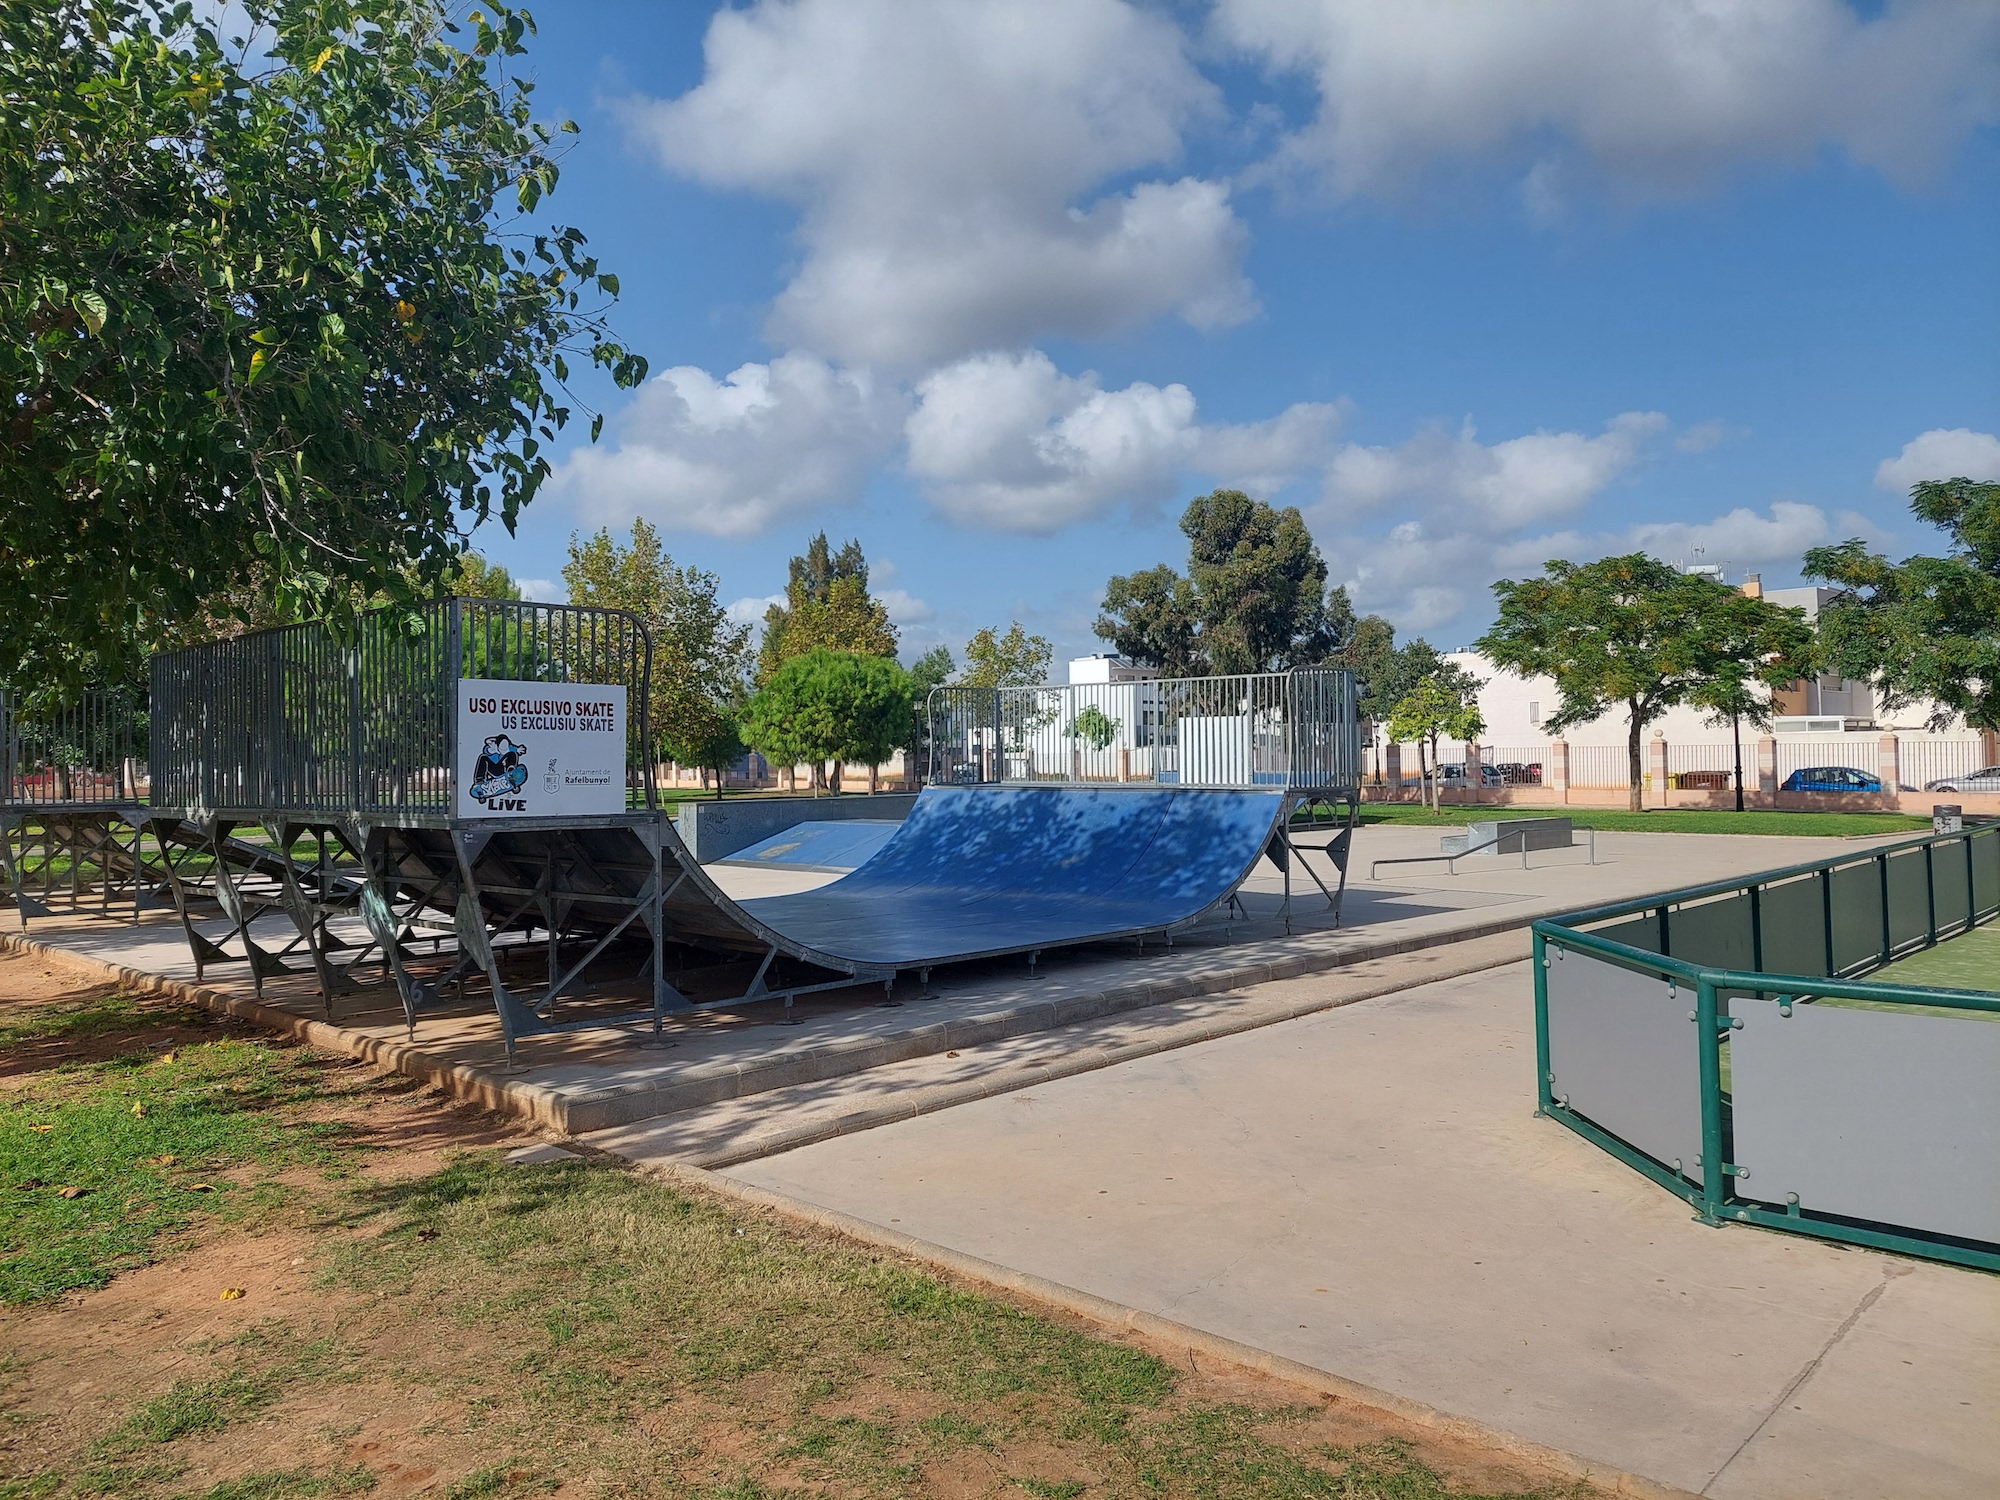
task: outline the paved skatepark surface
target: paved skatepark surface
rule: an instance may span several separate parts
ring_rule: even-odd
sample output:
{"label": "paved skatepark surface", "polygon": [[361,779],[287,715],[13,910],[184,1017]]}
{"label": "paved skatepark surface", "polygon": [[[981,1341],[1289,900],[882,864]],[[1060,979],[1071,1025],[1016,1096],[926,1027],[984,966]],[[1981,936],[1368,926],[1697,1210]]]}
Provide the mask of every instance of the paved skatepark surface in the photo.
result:
{"label": "paved skatepark surface", "polygon": [[730,1176],[1115,1300],[1701,1494],[1771,1500],[2000,1495],[2000,1277],[1739,1227],[1703,1228],[1683,1204],[1558,1125],[1534,1119],[1532,996],[1528,967],[1517,963],[988,1099],[727,1169]]}

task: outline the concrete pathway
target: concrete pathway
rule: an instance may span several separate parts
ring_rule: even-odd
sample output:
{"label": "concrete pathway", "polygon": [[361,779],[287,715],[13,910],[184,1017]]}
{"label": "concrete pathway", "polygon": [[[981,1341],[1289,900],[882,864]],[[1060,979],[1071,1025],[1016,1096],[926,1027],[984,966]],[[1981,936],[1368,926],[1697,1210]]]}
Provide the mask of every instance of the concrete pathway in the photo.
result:
{"label": "concrete pathway", "polygon": [[2000,1278],[1744,1228],[1703,1228],[1679,1202],[1556,1124],[1533,1119],[1532,983],[1518,963],[1043,1085],[728,1169],[729,1176],[1160,1315],[1693,1492],[1771,1500],[2000,1495]]}

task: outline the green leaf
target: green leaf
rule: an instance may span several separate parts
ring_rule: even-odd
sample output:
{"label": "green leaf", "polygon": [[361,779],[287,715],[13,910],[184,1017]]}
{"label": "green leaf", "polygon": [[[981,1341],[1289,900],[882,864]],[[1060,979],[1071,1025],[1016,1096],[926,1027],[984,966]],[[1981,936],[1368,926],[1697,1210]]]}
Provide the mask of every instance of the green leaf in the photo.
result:
{"label": "green leaf", "polygon": [[76,294],[72,299],[72,306],[83,319],[91,335],[95,336],[101,332],[108,318],[108,305],[104,297],[94,290],[86,290]]}
{"label": "green leaf", "polygon": [[614,297],[619,295],[620,284],[617,275],[606,272],[598,275],[598,282],[605,291]]}
{"label": "green leaf", "polygon": [[601,412],[593,418],[591,429],[591,441],[596,442],[600,437],[604,423],[604,416]]}

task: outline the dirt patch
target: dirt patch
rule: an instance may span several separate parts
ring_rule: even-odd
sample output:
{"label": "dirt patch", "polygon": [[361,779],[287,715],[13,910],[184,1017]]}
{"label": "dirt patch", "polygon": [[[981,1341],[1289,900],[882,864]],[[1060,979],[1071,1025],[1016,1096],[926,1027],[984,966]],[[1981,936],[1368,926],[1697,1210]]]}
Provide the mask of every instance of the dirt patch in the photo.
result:
{"label": "dirt patch", "polygon": [[285,1190],[255,1224],[205,1222],[155,1243],[156,1261],[49,1304],[0,1312],[0,1474],[34,1495],[194,1496],[228,1481],[269,1500],[368,1491],[377,1495],[913,1495],[945,1497],[1294,1494],[1413,1500],[1471,1493],[1583,1493],[1498,1455],[1231,1367],[1217,1367],[1016,1299],[1001,1298],[810,1227],[665,1187],[601,1162],[512,1169],[495,1157],[528,1139],[517,1126],[363,1065],[106,986],[30,956],[0,956],[0,1059],[23,1079],[216,1042],[286,1049],[291,1076],[309,1064],[311,1085],[286,1128],[340,1127],[336,1157],[239,1168],[243,1192]]}

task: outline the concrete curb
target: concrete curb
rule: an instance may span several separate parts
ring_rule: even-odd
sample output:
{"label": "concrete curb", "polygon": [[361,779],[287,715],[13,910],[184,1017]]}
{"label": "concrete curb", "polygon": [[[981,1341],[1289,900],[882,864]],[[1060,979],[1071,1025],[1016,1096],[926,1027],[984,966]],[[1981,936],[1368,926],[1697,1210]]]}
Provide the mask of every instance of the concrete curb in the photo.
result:
{"label": "concrete curb", "polygon": [[[138,991],[173,997],[421,1079],[452,1096],[574,1136],[806,1083],[828,1081],[888,1064],[1011,1039],[1181,999],[1195,998],[1526,929],[1538,915],[1514,914],[1466,926],[1329,952],[1297,952],[1255,963],[1016,1005],[968,1018],[912,1028],[891,1037],[838,1039],[752,1062],[695,1064],[664,1082],[639,1082],[573,1092],[501,1077],[488,1067],[441,1062],[418,1046],[364,1035],[220,990],[119,965],[17,934],[0,933],[0,951],[12,949],[83,966]],[[1269,1020],[1225,1027],[1218,1035],[1291,1017],[1278,1014]]]}
{"label": "concrete curb", "polygon": [[1084,1048],[1056,1062],[1023,1066],[964,1081],[914,1090],[896,1102],[874,1106],[680,1159],[692,1167],[714,1169],[762,1158],[826,1140],[1189,1046],[1324,1012],[1422,984],[1451,979],[1526,960],[1530,955],[1525,946],[1519,953],[1484,954],[1417,976],[1384,977],[1351,993],[1300,1002],[1244,1008],[1232,1015],[1187,1021],[1118,1046]]}
{"label": "concrete curb", "polygon": [[697,1186],[728,1199],[823,1229],[870,1246],[896,1252],[980,1285],[1000,1289],[1113,1329],[1128,1330],[1191,1355],[1197,1354],[1278,1379],[1366,1410],[1499,1452],[1559,1475],[1642,1500],[1700,1500],[1694,1493],[1541,1443],[1248,1345],[829,1209],[813,1205],[688,1164],[641,1169],[664,1179]]}
{"label": "concrete curb", "polygon": [[245,997],[108,962],[16,934],[0,933],[0,951],[19,952],[93,971],[134,991],[175,999],[248,1022],[264,1029],[418,1079],[455,1098],[558,1130],[563,1130],[560,1097],[538,1085],[498,1080],[486,1070],[438,1061],[414,1045],[370,1037],[334,1024],[313,1020]]}

